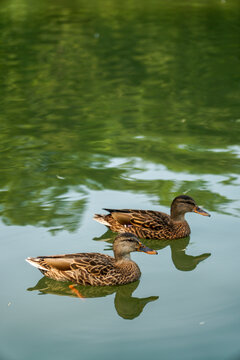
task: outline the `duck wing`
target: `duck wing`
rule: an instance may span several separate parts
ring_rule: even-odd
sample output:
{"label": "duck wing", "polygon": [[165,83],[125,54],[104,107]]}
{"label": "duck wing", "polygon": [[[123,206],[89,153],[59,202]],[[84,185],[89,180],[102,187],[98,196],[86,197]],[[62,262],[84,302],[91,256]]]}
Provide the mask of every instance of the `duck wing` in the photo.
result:
{"label": "duck wing", "polygon": [[149,210],[140,210],[124,209],[120,210],[112,209],[103,209],[109,211],[113,218],[113,219],[123,225],[132,225],[146,228],[156,230],[160,230],[167,227],[171,225],[171,221],[170,216],[162,212],[155,211]]}
{"label": "duck wing", "polygon": [[77,271],[81,270],[90,274],[96,274],[94,275],[105,273],[112,268],[114,260],[111,256],[106,255],[97,253],[75,253],[77,254],[72,254],[49,256],[41,256],[31,259],[36,262],[36,266],[43,270],[54,270],[67,272],[68,271]]}
{"label": "duck wing", "polygon": [[110,256],[102,254],[96,253],[86,253],[84,254],[79,254],[82,256],[78,256],[74,258],[74,260],[71,265],[71,269],[74,270],[83,271],[92,276],[97,277],[105,276],[111,272],[114,266],[115,259]]}

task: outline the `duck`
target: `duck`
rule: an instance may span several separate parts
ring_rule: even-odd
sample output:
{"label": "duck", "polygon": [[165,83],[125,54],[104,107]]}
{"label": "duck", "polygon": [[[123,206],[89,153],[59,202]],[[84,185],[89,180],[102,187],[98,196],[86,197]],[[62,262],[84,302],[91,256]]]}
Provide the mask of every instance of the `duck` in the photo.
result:
{"label": "duck", "polygon": [[128,232],[134,234],[139,238],[152,239],[165,239],[169,240],[183,238],[189,236],[191,231],[190,227],[185,219],[185,214],[188,212],[193,212],[205,216],[209,216],[211,215],[198,206],[193,198],[187,195],[180,195],[175,197],[171,204],[170,215],[163,212],[150,210],[114,209],[103,208],[109,213],[105,215],[95,214],[94,219],[110,228],[114,232]]}
{"label": "duck", "polygon": [[113,246],[114,257],[99,253],[81,253],[58,255],[48,256],[28,257],[26,261],[40,270],[45,276],[58,281],[70,281],[76,284],[98,286],[121,285],[133,282],[139,279],[141,275],[139,267],[130,257],[130,253],[136,251],[143,252],[149,254],[157,254],[157,251],[151,249],[142,244],[134,234],[130,233],[124,233],[116,236]]}

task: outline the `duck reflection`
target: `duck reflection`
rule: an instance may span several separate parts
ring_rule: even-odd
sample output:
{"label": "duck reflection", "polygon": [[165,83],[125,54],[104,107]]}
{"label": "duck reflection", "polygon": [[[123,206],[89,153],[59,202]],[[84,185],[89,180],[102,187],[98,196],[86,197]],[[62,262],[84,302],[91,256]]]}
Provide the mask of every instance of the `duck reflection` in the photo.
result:
{"label": "duck reflection", "polygon": [[178,270],[183,271],[191,271],[195,269],[200,262],[208,258],[212,254],[208,253],[205,253],[195,256],[190,255],[186,254],[186,250],[188,245],[190,241],[190,237],[185,239],[181,239],[173,241],[174,242],[170,244],[172,259],[173,263]]}
{"label": "duck reflection", "polygon": [[119,316],[125,319],[133,319],[139,316],[142,312],[147,303],[157,300],[160,297],[156,296],[153,296],[142,298],[133,297],[132,294],[137,288],[140,282],[139,280],[125,285],[115,286],[98,286],[68,285],[72,283],[58,281],[48,278],[44,276],[38,282],[35,286],[27,289],[29,291],[39,291],[39,295],[49,294],[82,298],[93,298],[104,297],[116,293],[114,302],[116,310]]}
{"label": "duck reflection", "polygon": [[[172,262],[176,268],[181,271],[191,271],[195,269],[200,262],[206,259],[211,256],[211,253],[205,253],[195,256],[190,255],[186,254],[186,251],[190,241],[190,236],[185,238],[172,240],[156,240],[144,239],[144,244],[149,247],[155,250],[161,250],[168,246],[170,247],[171,251]],[[101,241],[112,242],[114,238],[113,232],[109,230],[102,235],[102,236],[98,238],[94,238],[94,240]]]}

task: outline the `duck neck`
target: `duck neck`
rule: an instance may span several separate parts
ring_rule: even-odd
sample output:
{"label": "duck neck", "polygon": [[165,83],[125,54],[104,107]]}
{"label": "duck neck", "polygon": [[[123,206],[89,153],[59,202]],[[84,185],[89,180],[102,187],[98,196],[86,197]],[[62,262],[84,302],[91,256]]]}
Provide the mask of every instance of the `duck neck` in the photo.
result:
{"label": "duck neck", "polygon": [[125,254],[119,253],[119,252],[115,250],[114,252],[115,260],[118,261],[131,261],[130,253]]}
{"label": "duck neck", "polygon": [[171,214],[170,216],[173,221],[182,222],[186,221],[185,220],[185,213],[180,213],[175,210],[177,209],[171,208]]}

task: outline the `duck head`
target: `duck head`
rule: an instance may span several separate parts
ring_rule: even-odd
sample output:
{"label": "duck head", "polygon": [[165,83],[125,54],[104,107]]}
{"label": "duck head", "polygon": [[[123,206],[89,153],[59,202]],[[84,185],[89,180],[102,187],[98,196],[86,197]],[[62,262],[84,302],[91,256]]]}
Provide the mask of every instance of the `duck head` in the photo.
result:
{"label": "duck head", "polygon": [[126,259],[130,259],[130,253],[136,251],[144,252],[148,254],[157,254],[157,251],[151,249],[147,247],[139,241],[139,240],[134,234],[128,233],[122,233],[115,237],[113,248],[113,249],[116,260]]}
{"label": "duck head", "polygon": [[189,196],[185,195],[180,195],[175,198],[172,203],[171,208],[171,217],[173,220],[180,221],[184,220],[184,217],[185,213],[190,212],[194,212],[204,216],[211,216],[208,213],[199,207],[197,205],[193,198]]}

